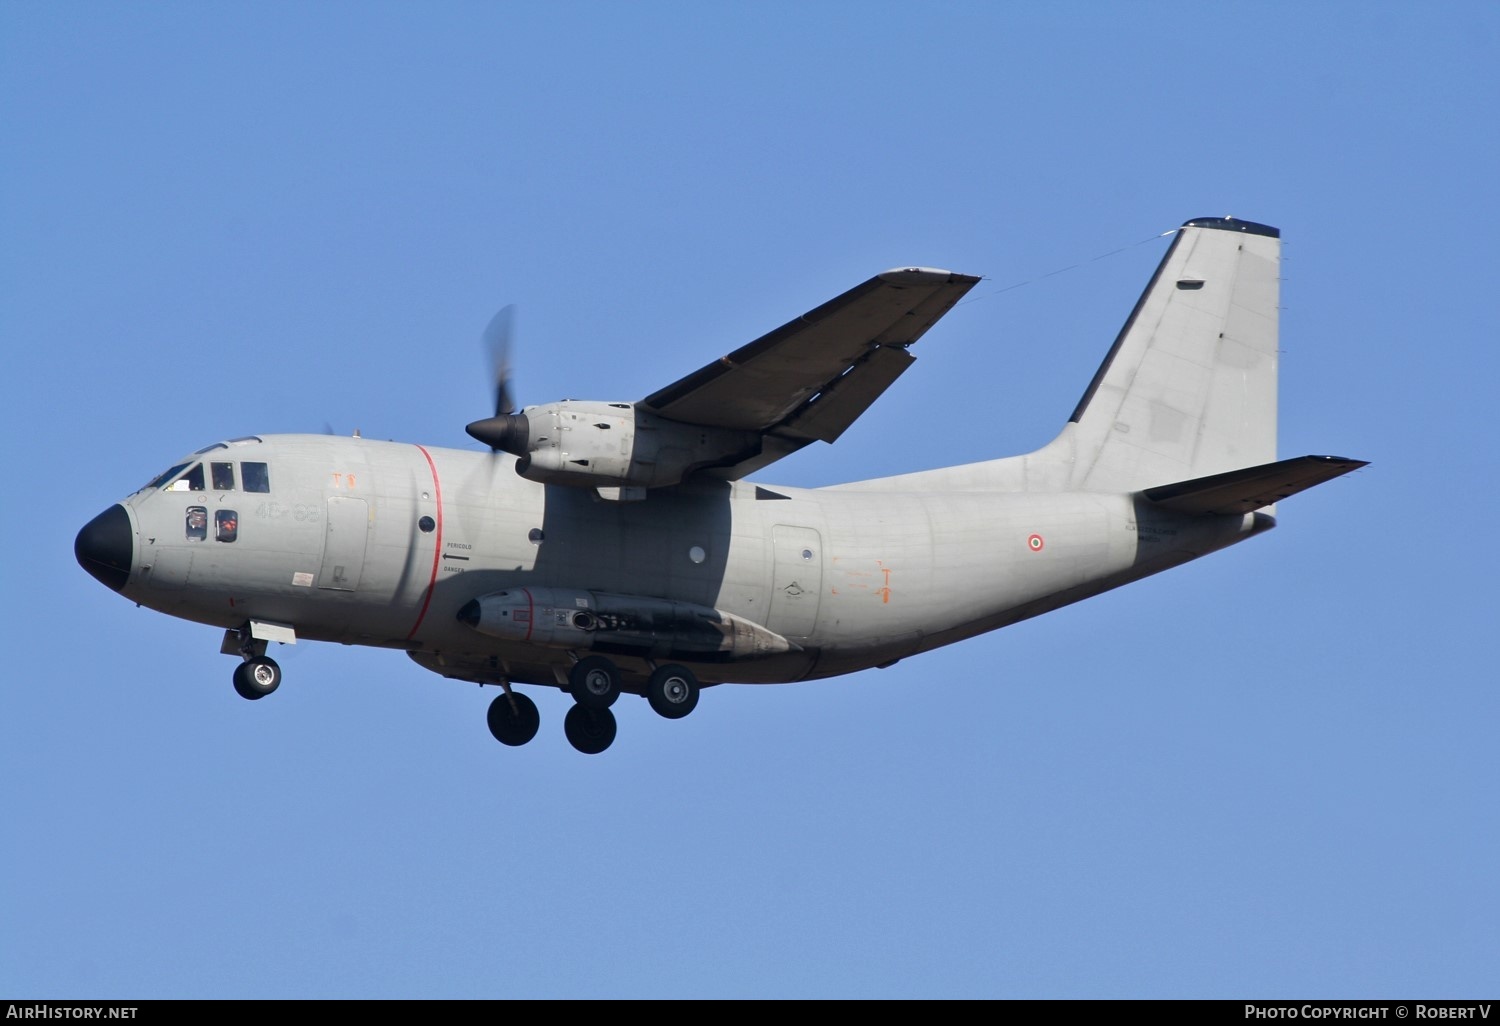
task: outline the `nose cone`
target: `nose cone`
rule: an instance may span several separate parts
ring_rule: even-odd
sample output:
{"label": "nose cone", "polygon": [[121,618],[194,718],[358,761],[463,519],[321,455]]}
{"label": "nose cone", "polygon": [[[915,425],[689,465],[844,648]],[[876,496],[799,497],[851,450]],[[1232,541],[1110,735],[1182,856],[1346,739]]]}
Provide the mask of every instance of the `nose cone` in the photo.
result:
{"label": "nose cone", "polygon": [[122,505],[115,504],[93,519],[81,529],[75,540],[75,559],[92,576],[115,591],[121,591],[127,582],[133,565],[134,536],[128,513]]}

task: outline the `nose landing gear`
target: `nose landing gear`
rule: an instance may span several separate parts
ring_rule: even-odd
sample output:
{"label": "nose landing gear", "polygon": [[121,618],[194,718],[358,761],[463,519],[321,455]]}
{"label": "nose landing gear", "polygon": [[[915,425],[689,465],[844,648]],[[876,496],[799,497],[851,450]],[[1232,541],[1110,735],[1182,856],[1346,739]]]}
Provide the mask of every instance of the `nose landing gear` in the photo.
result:
{"label": "nose landing gear", "polygon": [[282,672],[277,662],[265,655],[268,645],[266,639],[253,637],[251,628],[248,624],[239,629],[227,631],[221,651],[227,654],[239,654],[243,662],[234,670],[232,680],[235,691],[246,700],[258,700],[274,692],[281,684]]}
{"label": "nose landing gear", "polygon": [[282,678],[282,673],[278,664],[268,657],[258,656],[241,663],[235,670],[233,676],[233,686],[239,695],[248,700],[257,700],[270,694],[278,688]]}

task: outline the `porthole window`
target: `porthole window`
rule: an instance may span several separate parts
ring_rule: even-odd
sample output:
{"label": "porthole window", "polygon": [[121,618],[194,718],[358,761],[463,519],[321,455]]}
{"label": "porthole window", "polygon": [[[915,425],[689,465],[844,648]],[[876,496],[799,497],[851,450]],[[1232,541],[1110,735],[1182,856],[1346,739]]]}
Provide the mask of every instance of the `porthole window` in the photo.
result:
{"label": "porthole window", "polygon": [[532,528],[528,534],[529,541],[534,544],[541,544],[544,540],[544,532],[538,528]]}
{"label": "porthole window", "polygon": [[418,522],[418,526],[421,532],[426,533],[430,533],[434,531],[436,526],[434,519],[432,517],[423,515]]}
{"label": "porthole window", "polygon": [[694,545],[689,550],[688,554],[690,561],[696,564],[700,564],[704,562],[706,558],[706,551],[700,546]]}
{"label": "porthole window", "polygon": [[197,541],[207,540],[207,509],[203,506],[189,506],[186,511],[186,540]]}

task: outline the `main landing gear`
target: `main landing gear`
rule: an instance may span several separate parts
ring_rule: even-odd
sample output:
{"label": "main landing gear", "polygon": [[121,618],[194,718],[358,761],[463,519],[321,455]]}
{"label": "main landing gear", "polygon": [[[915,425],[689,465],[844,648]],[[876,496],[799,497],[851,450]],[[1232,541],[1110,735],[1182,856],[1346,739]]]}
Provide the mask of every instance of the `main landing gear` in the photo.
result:
{"label": "main landing gear", "polygon": [[[567,681],[574,703],[564,718],[564,733],[569,743],[583,754],[599,754],[609,748],[617,735],[617,721],[612,708],[622,691],[620,673],[613,661],[604,656],[590,655],[578,661],[569,671]],[[680,664],[664,664],[653,669],[643,691],[652,709],[665,718],[678,720],[692,712],[698,702],[700,686],[693,672]],[[496,739],[509,746],[523,745],[532,739],[538,730],[539,716],[536,706],[529,698],[510,689],[509,683],[501,683],[506,692],[491,703],[488,713],[488,727]]]}
{"label": "main landing gear", "polygon": [[512,691],[507,683],[504,693],[491,703],[487,717],[489,729],[494,737],[503,744],[510,746],[520,746],[530,741],[538,731],[540,720],[538,709],[532,700],[526,695]]}

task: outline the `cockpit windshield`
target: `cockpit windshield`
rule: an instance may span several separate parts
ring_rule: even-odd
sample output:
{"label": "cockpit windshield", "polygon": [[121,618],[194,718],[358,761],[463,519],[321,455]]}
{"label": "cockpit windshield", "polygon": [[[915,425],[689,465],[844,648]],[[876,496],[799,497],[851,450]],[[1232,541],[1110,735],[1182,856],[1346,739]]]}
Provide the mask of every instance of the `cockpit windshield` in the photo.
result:
{"label": "cockpit windshield", "polygon": [[[185,462],[176,465],[149,481],[140,491],[155,490],[201,492],[206,490],[206,472],[204,462]],[[239,464],[242,491],[266,493],[271,491],[268,463],[256,461],[243,461]],[[231,492],[235,490],[235,463],[214,461],[207,465],[211,468],[212,490],[216,492]]]}
{"label": "cockpit windshield", "polygon": [[172,467],[151,480],[143,486],[142,490],[153,489],[160,487],[173,479],[185,469],[189,465],[186,463],[182,463]]}
{"label": "cockpit windshield", "polygon": [[187,471],[167,486],[170,491],[205,491],[205,477],[203,463],[194,463]]}

